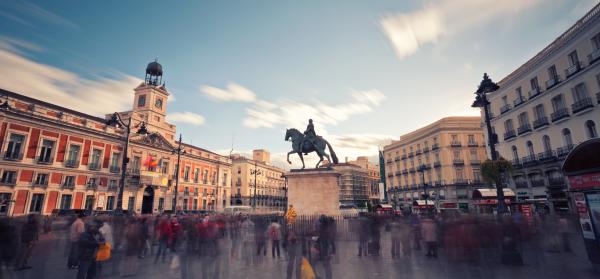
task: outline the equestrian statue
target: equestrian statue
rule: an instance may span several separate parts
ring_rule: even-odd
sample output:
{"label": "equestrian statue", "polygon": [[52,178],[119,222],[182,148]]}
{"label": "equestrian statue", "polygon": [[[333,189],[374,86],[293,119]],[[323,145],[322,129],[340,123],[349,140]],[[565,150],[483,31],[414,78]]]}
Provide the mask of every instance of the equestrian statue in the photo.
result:
{"label": "equestrian statue", "polygon": [[[315,151],[320,158],[320,159],[316,166],[317,169],[325,156],[329,162],[334,164],[338,164],[338,159],[331,145],[324,139],[316,134],[312,119],[309,119],[309,123],[304,133],[301,132],[295,128],[287,129],[285,139],[287,142],[291,138],[293,150],[287,153],[287,163],[292,164],[289,158],[290,154],[297,153],[302,162],[302,169],[306,168],[305,167],[303,156]],[[328,155],[325,151],[326,146],[328,148],[330,155]]]}

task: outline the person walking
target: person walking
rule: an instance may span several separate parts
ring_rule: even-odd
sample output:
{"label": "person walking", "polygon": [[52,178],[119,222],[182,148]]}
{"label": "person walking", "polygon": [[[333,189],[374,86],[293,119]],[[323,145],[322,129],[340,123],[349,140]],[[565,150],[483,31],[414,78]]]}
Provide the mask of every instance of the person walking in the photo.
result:
{"label": "person walking", "polygon": [[67,264],[69,269],[77,269],[79,264],[77,260],[79,252],[77,251],[78,247],[78,242],[80,237],[85,231],[85,225],[83,221],[84,216],[85,216],[83,212],[79,212],[75,221],[71,224],[69,232],[70,232],[69,236],[70,244],[68,260]]}
{"label": "person walking", "polygon": [[28,261],[36,241],[38,240],[38,233],[39,235],[38,224],[36,219],[36,215],[30,214],[27,219],[27,222],[22,226],[21,231],[21,247],[19,255],[16,262],[16,270],[21,270],[28,269],[33,268],[28,265]]}
{"label": "person walking", "polygon": [[77,261],[78,265],[77,279],[94,279],[96,276],[96,254],[100,245],[105,242],[101,235],[99,231],[98,227],[96,223],[92,222],[86,226],[84,226],[85,230],[81,235],[77,244],[78,248],[77,248],[79,256]]}
{"label": "person walking", "polygon": [[271,247],[272,257],[275,258],[275,251],[277,254],[277,258],[280,258],[280,249],[281,231],[281,227],[279,223],[278,223],[276,219],[273,219],[273,220],[269,227],[268,232],[269,238],[271,241]]}
{"label": "person walking", "polygon": [[437,258],[437,225],[431,217],[426,217],[423,221],[421,225],[421,229],[423,238],[426,244],[427,252],[426,256]]}
{"label": "person walking", "polygon": [[157,236],[159,244],[158,251],[155,258],[154,263],[157,263],[159,258],[162,254],[162,262],[165,263],[166,252],[169,242],[172,237],[171,223],[169,222],[168,217],[163,217],[158,224],[157,232]]}
{"label": "person walking", "polygon": [[255,233],[255,225],[253,221],[247,216],[243,216],[243,221],[240,229],[241,233],[242,245],[242,257],[244,260],[245,266],[248,267],[252,261],[253,257],[252,248],[252,243],[255,239],[254,235]]}
{"label": "person walking", "polygon": [[358,257],[362,257],[363,253],[366,257],[368,255],[368,251],[367,246],[368,248],[369,232],[369,223],[370,223],[368,218],[364,216],[359,217],[357,224],[358,226],[358,239],[359,243],[358,248]]}
{"label": "person walking", "polygon": [[394,217],[389,225],[390,229],[391,251],[392,258],[396,258],[400,256],[401,231],[401,227],[399,222],[398,217]]}

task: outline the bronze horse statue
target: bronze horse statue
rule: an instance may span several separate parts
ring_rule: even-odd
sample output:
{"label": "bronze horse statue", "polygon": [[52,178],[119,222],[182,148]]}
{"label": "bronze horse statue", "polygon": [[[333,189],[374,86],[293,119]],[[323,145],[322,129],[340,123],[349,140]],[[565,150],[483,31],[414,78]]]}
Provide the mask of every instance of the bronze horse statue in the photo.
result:
{"label": "bronze horse statue", "polygon": [[[338,164],[338,159],[330,144],[326,140],[319,136],[315,137],[314,144],[310,141],[305,141],[305,135],[297,129],[293,128],[291,129],[287,129],[285,139],[287,142],[291,138],[293,150],[287,153],[287,163],[292,164],[289,158],[290,154],[297,153],[300,158],[302,162],[302,169],[306,168],[305,167],[303,156],[303,152],[305,154],[313,152],[316,152],[320,159],[316,166],[317,169],[323,160],[325,156],[329,162],[334,164]],[[326,153],[324,149],[327,147],[331,156]],[[302,145],[302,151],[300,149]]]}

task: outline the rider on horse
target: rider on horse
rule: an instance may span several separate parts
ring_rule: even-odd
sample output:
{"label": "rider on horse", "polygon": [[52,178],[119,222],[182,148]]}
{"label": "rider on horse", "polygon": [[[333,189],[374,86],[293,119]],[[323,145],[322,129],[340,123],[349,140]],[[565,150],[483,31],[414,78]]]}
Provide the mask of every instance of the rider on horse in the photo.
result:
{"label": "rider on horse", "polygon": [[[306,129],[304,132],[305,137],[303,142],[301,143],[300,148],[301,152],[303,149],[303,147],[306,141],[308,141],[312,144],[314,145],[317,137],[314,127],[312,119],[309,119],[309,124],[308,124]],[[304,155],[307,155],[307,153],[304,153]]]}

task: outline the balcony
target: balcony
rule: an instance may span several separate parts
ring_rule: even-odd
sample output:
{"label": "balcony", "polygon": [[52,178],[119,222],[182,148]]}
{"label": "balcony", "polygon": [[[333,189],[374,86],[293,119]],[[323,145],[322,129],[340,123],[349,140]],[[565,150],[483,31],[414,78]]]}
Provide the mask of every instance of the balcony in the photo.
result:
{"label": "balcony", "polygon": [[527,181],[515,181],[515,187],[518,188],[528,188],[528,186]]}
{"label": "balcony", "polygon": [[33,182],[33,186],[36,187],[47,187],[48,185],[48,180],[46,179],[47,180],[43,180],[39,181],[37,180]]}
{"label": "balcony", "polygon": [[562,187],[565,185],[565,181],[563,177],[549,177],[548,179],[549,183],[549,187]]}
{"label": "balcony", "polygon": [[433,151],[439,149],[439,144],[437,143],[433,143],[435,144],[432,144],[431,150]]}
{"label": "balcony", "polygon": [[471,165],[480,165],[481,163],[481,161],[477,159],[471,159],[470,162]]}
{"label": "balcony", "polygon": [[413,152],[412,151],[408,153],[408,158],[410,158],[414,156]]}
{"label": "balcony", "polygon": [[568,78],[573,75],[580,71],[582,69],[581,64],[583,64],[579,61],[577,61],[577,62],[566,69],[565,70],[565,74],[566,78]]}
{"label": "balcony", "polygon": [[547,150],[549,151],[542,152],[537,155],[539,160],[543,162],[547,162],[556,160],[558,159],[555,151],[551,150]]}
{"label": "balcony", "polygon": [[513,102],[513,105],[515,108],[522,104],[527,100],[521,96],[517,97]]}
{"label": "balcony", "polygon": [[[387,176],[389,178],[393,177],[395,175],[392,173],[388,173]],[[241,182],[239,185],[237,183],[236,186],[239,186],[241,185]]]}
{"label": "balcony", "polygon": [[434,167],[434,168],[438,168],[441,167],[441,162],[440,161],[436,161],[433,163]]}
{"label": "balcony", "polygon": [[532,131],[531,127],[529,123],[525,123],[523,124],[517,128],[518,134],[521,135]]}
{"label": "balcony", "polygon": [[516,137],[516,132],[514,130],[510,130],[504,133],[504,139],[505,141],[510,139]]}
{"label": "balcony", "polygon": [[183,195],[185,196],[183,197],[188,197],[190,195],[189,191],[184,191]]}
{"label": "balcony", "polygon": [[23,153],[13,152],[7,152],[9,151],[5,152],[3,158],[7,161],[21,161],[23,157]]}
{"label": "balcony", "polygon": [[408,169],[403,169],[402,172],[402,174],[406,175],[407,173],[408,175]]}
{"label": "balcony", "polygon": [[423,148],[423,153],[428,153],[430,150],[428,146],[427,146]]}
{"label": "balcony", "polygon": [[410,168],[409,169],[410,174],[411,173],[415,173],[415,169],[416,168],[412,167]]}
{"label": "balcony", "polygon": [[453,159],[453,165],[464,165],[464,160],[462,159],[457,158]]}
{"label": "balcony", "polygon": [[401,171],[396,171],[395,174],[397,176],[401,176]]}
{"label": "balcony", "polygon": [[532,187],[545,187],[546,185],[545,186],[545,181],[542,179],[537,179],[535,180],[531,180],[531,183]]}
{"label": "balcony", "polygon": [[120,169],[120,167],[118,166],[110,166],[109,170],[111,174],[112,173],[119,173]]}
{"label": "balcony", "polygon": [[557,85],[560,81],[560,77],[558,75],[552,78],[551,78],[545,82],[546,86],[546,90],[548,90],[553,87]]}
{"label": "balcony", "polygon": [[565,118],[569,117],[569,112],[567,108],[561,108],[551,114],[552,123],[553,122],[555,122]]}
{"label": "balcony", "polygon": [[511,106],[509,104],[505,104],[507,105],[502,105],[504,106],[500,107],[500,111],[502,115],[503,114],[511,109]]}
{"label": "balcony", "polygon": [[418,148],[415,152],[415,155],[418,155],[422,154],[422,151],[419,149]]}
{"label": "balcony", "polygon": [[539,162],[534,154],[531,155],[529,155],[522,158],[521,161],[524,166],[532,166],[537,164]]}
{"label": "balcony", "polygon": [[407,158],[406,154],[404,154],[401,156],[401,160],[403,160]]}
{"label": "balcony", "polygon": [[533,128],[536,129],[549,125],[549,123],[547,117],[544,116],[539,118],[535,120],[534,120],[533,124]]}
{"label": "balcony", "polygon": [[522,168],[522,166],[521,162],[517,157],[515,160],[514,158],[511,162],[513,166],[513,168],[518,169]]}
{"label": "balcony", "polygon": [[593,103],[591,98],[589,97],[576,101],[573,105],[572,103],[572,112],[575,113],[585,110],[585,109],[593,107]]}
{"label": "balcony", "polygon": [[86,188],[90,190],[95,190],[97,189],[97,185],[94,181],[94,183],[89,183],[89,181],[86,185]]}
{"label": "balcony", "polygon": [[589,65],[593,64],[594,62],[598,61],[599,58],[600,60],[600,49],[595,49],[589,54],[588,55],[588,61]]}
{"label": "balcony", "polygon": [[4,179],[0,180],[0,185],[11,186],[15,186],[16,184],[16,172],[12,177],[8,177]]}
{"label": "balcony", "polygon": [[528,92],[529,100],[530,100],[540,95],[541,91],[539,88],[531,88],[533,89]]}
{"label": "balcony", "polygon": [[40,164],[47,165],[51,165],[53,162],[54,161],[52,157],[46,158],[42,158],[44,157],[39,156],[37,160],[37,163]]}
{"label": "balcony", "polygon": [[96,162],[92,163],[89,163],[88,167],[90,171],[91,170],[100,170],[101,166],[100,163]]}
{"label": "balcony", "polygon": [[128,169],[127,170],[127,174],[131,175],[132,176],[139,176],[140,174],[140,169],[138,168],[130,168]]}
{"label": "balcony", "polygon": [[562,146],[564,147],[559,147],[556,152],[558,157],[561,158],[566,157],[567,154],[573,149],[573,145],[571,143],[570,145]]}
{"label": "balcony", "polygon": [[453,147],[461,147],[462,145],[460,141],[451,141],[450,146]]}
{"label": "balcony", "polygon": [[387,165],[388,164],[391,164],[393,162],[391,161],[393,160],[390,159],[386,160]]}
{"label": "balcony", "polygon": [[62,188],[65,189],[74,189],[75,187],[75,185],[73,181],[70,182],[66,183],[68,182],[63,183]]}
{"label": "balcony", "polygon": [[395,157],[394,160],[395,162],[399,162],[400,161],[400,157]]}
{"label": "balcony", "polygon": [[469,141],[467,145],[469,146],[467,147],[478,147],[479,144],[477,142],[473,141]]}
{"label": "balcony", "polygon": [[79,165],[79,161],[75,159],[67,159],[64,163],[65,167],[72,168],[77,168]]}
{"label": "balcony", "polygon": [[454,185],[468,185],[469,183],[469,181],[463,178],[456,178],[458,179],[454,179],[453,182]]}

